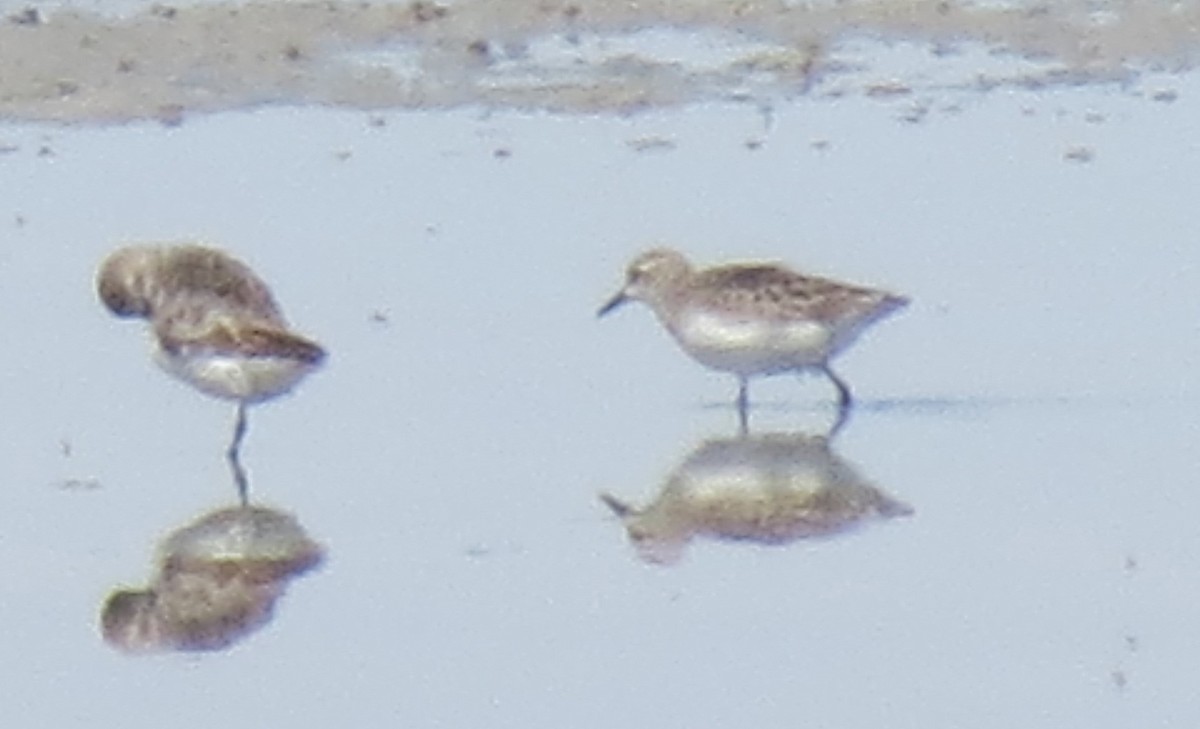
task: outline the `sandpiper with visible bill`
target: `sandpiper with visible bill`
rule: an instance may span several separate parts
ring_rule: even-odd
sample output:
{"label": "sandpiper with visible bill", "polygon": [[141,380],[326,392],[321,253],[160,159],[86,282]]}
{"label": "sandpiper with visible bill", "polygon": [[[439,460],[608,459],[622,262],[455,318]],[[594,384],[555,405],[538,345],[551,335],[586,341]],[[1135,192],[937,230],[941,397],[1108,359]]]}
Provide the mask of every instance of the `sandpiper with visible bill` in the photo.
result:
{"label": "sandpiper with visible bill", "polygon": [[887,292],[800,273],[775,263],[738,263],[697,269],[678,251],[658,247],[638,255],[627,267],[625,284],[597,313],[602,317],[630,299],[646,303],[684,351],[706,367],[736,375],[740,381],[737,405],[742,432],[748,431],[748,381],[750,377],[819,369],[834,383],[838,393],[838,413],[831,434],[844,425],[853,401],[849,386],[831,369],[830,360],[850,346],[867,327],[908,304],[908,298]]}
{"label": "sandpiper with visible bill", "polygon": [[281,396],[321,365],[327,354],[320,345],[291,331],[269,288],[249,267],[221,250],[192,243],[169,245],[135,245],[122,248],[109,255],[100,266],[96,282],[100,299],[115,316],[147,319],[151,326],[153,357],[163,369],[206,394],[237,403],[234,433],[227,453],[241,500],[247,502],[247,479],[240,462],[240,445],[246,431],[246,406]]}

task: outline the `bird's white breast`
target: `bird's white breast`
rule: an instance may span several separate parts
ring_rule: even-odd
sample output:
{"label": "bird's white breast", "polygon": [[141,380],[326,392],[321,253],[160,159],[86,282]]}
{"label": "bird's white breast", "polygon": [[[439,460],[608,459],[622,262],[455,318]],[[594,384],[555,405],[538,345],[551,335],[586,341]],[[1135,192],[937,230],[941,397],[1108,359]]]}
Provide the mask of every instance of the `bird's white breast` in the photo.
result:
{"label": "bird's white breast", "polygon": [[817,322],[807,321],[778,321],[731,316],[704,310],[682,311],[668,326],[681,346],[696,360],[708,367],[745,376],[785,371],[821,364],[829,355],[833,336],[829,328]]}
{"label": "bird's white breast", "polygon": [[209,352],[186,352],[173,354],[156,347],[154,353],[156,362],[169,373],[211,396],[250,403],[264,401],[286,393],[315,368],[311,365],[297,360],[277,357],[241,357]]}

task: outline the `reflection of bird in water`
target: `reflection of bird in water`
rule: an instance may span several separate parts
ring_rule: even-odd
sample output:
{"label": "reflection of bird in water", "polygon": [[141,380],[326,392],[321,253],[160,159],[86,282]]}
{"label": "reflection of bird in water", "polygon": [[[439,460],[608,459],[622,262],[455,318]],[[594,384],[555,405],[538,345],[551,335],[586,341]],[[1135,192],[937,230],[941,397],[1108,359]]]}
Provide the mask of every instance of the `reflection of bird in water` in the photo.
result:
{"label": "reflection of bird in water", "polygon": [[238,402],[234,432],[227,454],[243,504],[247,498],[247,480],[238,455],[246,429],[246,405],[271,399],[291,390],[301,379],[320,366],[326,355],[319,344],[292,332],[266,284],[244,264],[221,251],[198,245],[187,244],[171,246],[132,246],[117,250],[102,263],[97,278],[98,293],[105,306],[117,316],[149,319],[152,329],[155,360],[168,372],[211,396]]}
{"label": "reflection of bird in water", "polygon": [[649,505],[638,509],[606,493],[600,497],[622,520],[631,539],[643,561],[670,565],[680,560],[686,546],[695,536],[783,545],[799,539],[826,536],[846,531],[870,518],[912,515],[910,507],[882,492],[831,451],[826,438],[795,434],[768,434],[734,438],[714,438],[701,443],[669,476],[657,498]]}
{"label": "reflection of bird in water", "polygon": [[261,507],[245,506],[212,512],[172,534],[162,545],[158,573],[147,590],[115,590],[107,599],[100,619],[105,640],[115,647],[129,652],[219,650],[229,646],[270,622],[277,599],[283,595],[289,581],[317,566],[324,556],[321,547],[312,541],[293,516]]}
{"label": "reflection of bird in water", "polygon": [[909,303],[905,297],[823,278],[797,273],[780,265],[755,263],[733,264],[696,270],[682,254],[668,249],[655,249],[641,254],[628,265],[625,286],[598,311],[601,317],[628,300],[640,300],[648,305],[686,353],[708,368],[735,374],[739,378],[738,411],[743,433],[748,429],[748,378],[811,369],[822,371],[837,387],[839,411],[833,431],[839,429],[849,414],[852,398],[849,386],[832,371],[829,360],[850,346],[867,327]]}

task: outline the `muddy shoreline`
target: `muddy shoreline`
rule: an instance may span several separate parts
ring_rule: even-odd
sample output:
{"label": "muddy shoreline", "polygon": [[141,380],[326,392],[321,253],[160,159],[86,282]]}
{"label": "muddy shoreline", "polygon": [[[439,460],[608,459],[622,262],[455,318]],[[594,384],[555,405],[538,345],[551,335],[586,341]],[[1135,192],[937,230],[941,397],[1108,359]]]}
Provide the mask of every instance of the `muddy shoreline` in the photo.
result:
{"label": "muddy shoreline", "polygon": [[[992,7],[946,2],[869,2],[832,5],[729,1],[682,4],[661,0],[637,3],[548,0],[535,2],[470,0],[444,5],[425,1],[393,4],[285,3],[206,4],[183,7],[155,5],[123,17],[31,6],[9,13],[0,25],[0,118],[12,121],[106,124],[143,120],[180,124],[187,115],[270,105],[314,105],[373,110],[477,107],[546,110],[560,113],[631,112],[711,101],[751,101],[813,95],[912,93],[923,83],[900,70],[872,68],[874,80],[857,80],[864,66],[845,49],[848,42],[911,43],[946,65],[968,50],[1007,64],[991,72],[960,61],[951,84],[981,88],[1113,82],[1127,85],[1145,71],[1176,73],[1190,68],[1200,44],[1200,6],[1139,3],[1097,11],[1095,3],[1066,2],[1047,7]],[[721,52],[717,62],[704,57],[716,48]]]}

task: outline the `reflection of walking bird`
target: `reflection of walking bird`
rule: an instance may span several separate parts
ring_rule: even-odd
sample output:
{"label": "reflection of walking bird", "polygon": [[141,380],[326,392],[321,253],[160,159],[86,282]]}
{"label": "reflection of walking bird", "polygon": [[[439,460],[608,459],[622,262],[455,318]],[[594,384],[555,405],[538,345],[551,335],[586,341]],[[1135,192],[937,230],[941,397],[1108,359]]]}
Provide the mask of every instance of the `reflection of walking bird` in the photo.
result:
{"label": "reflection of walking bird", "polygon": [[655,249],[639,255],[628,265],[625,286],[598,311],[601,317],[628,300],[640,300],[648,305],[686,353],[708,368],[735,374],[739,379],[738,410],[743,433],[747,430],[748,378],[809,369],[821,370],[837,387],[839,411],[833,432],[840,428],[847,418],[852,401],[850,389],[831,369],[829,360],[850,346],[867,327],[909,303],[905,297],[823,278],[800,274],[777,264],[734,264],[696,270],[682,254],[669,249]]}
{"label": "reflection of walking bird", "polygon": [[880,491],[831,450],[825,437],[785,433],[711,439],[702,443],[670,474],[657,498],[649,505],[638,509],[606,493],[600,497],[622,519],[629,537],[643,561],[670,565],[680,560],[688,543],[696,536],[770,544],[786,544],[799,539],[825,536],[845,532],[869,519],[912,515],[912,508]]}
{"label": "reflection of walking bird", "polygon": [[148,589],[113,591],[102,608],[101,625],[106,642],[128,652],[222,650],[269,623],[276,603],[291,580],[319,565],[324,553],[292,516],[258,506],[218,510],[173,533],[162,545],[158,572]]}
{"label": "reflection of walking bird", "polygon": [[105,306],[117,316],[149,319],[152,329],[155,360],[168,372],[209,395],[238,402],[234,434],[227,453],[243,503],[247,500],[247,480],[238,453],[246,428],[245,405],[269,400],[291,390],[302,378],[320,366],[326,356],[319,344],[292,332],[266,284],[244,264],[221,251],[198,245],[187,244],[171,246],[130,246],[114,252],[102,263],[97,278],[98,293]]}

